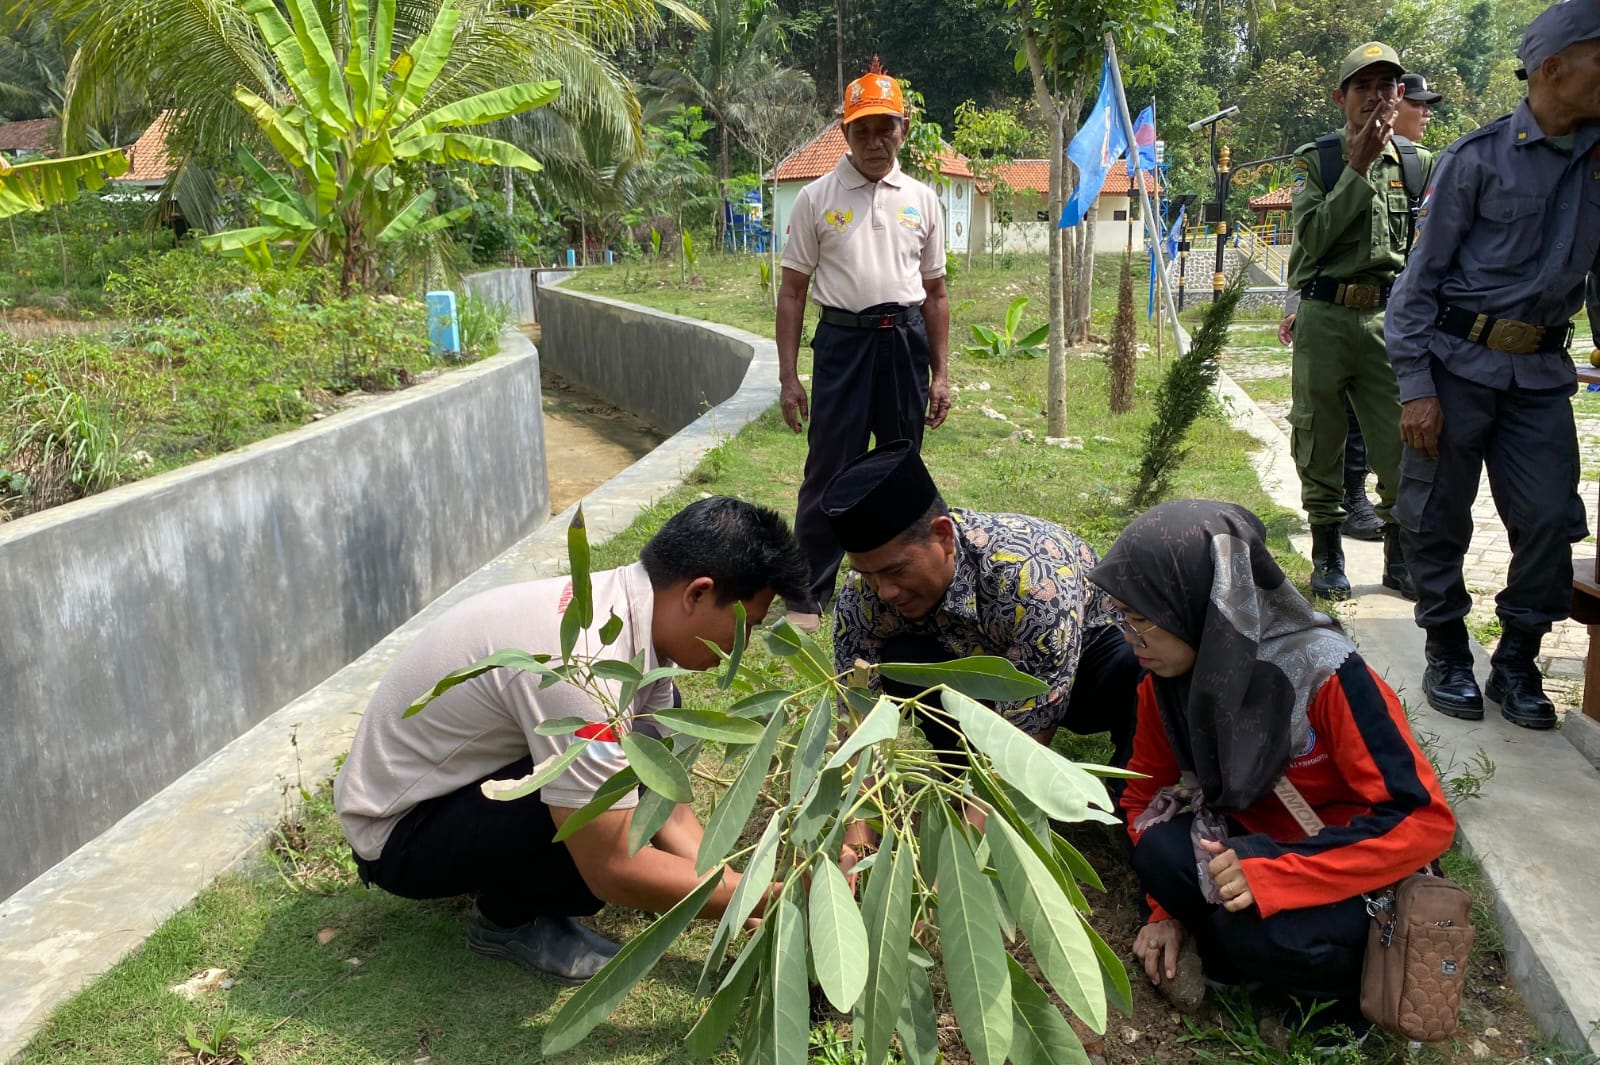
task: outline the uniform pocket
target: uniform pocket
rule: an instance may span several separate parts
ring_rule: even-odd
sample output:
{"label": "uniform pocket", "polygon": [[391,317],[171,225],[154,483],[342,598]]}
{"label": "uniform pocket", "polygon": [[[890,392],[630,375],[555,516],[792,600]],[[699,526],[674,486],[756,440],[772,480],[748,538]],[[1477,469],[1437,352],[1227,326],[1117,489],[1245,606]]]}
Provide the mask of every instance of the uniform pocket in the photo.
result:
{"label": "uniform pocket", "polygon": [[1291,409],[1286,417],[1291,429],[1291,449],[1298,468],[1304,470],[1311,468],[1315,456],[1314,437],[1312,430],[1312,413],[1308,410]]}
{"label": "uniform pocket", "polygon": [[1433,491],[1439,461],[1412,447],[1404,446],[1402,452],[1400,466],[1400,483],[1391,514],[1392,520],[1411,533],[1421,533],[1423,518]]}
{"label": "uniform pocket", "polygon": [[1524,196],[1497,196],[1480,200],[1480,241],[1474,242],[1486,265],[1500,273],[1510,275],[1523,275],[1540,258],[1545,240],[1542,222],[1548,204],[1544,198]]}

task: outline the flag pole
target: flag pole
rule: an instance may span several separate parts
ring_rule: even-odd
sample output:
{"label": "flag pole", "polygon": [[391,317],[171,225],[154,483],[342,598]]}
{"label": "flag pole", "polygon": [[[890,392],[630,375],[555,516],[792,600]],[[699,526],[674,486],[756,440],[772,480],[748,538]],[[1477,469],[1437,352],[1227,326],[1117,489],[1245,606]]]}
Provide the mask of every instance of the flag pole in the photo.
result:
{"label": "flag pole", "polygon": [[1143,171],[1138,157],[1137,144],[1133,142],[1133,126],[1124,91],[1113,34],[1108,30],[1105,34],[1105,42],[1111,66],[1112,78],[1123,127],[1126,132],[1145,219],[1145,228],[1155,256],[1164,301],[1170,315],[1175,336],[1176,351],[1181,355],[1188,350],[1188,339],[1178,321],[1166,275],[1166,266],[1159,233],[1159,224],[1153,216],[1149,194],[1143,179]]}

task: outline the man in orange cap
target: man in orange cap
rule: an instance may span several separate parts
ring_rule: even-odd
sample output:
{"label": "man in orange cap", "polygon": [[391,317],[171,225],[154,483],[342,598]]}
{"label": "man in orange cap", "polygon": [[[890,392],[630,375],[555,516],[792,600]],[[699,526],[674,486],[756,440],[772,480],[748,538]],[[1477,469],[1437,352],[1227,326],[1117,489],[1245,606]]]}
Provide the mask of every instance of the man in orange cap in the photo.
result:
{"label": "man in orange cap", "polygon": [[[848,149],[831,172],[801,189],[791,212],[782,259],[782,277],[776,319],[782,411],[787,424],[798,434],[809,417],[808,454],[798,500],[794,531],[810,566],[810,602],[787,602],[790,622],[811,632],[832,596],[843,552],[819,504],[824,487],[847,462],[868,449],[869,436],[880,443],[906,438],[919,448],[924,428],[938,428],[950,409],[947,377],[949,321],[942,211],[936,192],[902,172],[896,160],[908,128],[900,85],[880,68],[875,57],[871,71],[848,85],[843,104],[843,134]],[[798,375],[798,353],[808,294],[822,308],[812,343],[813,367],[810,398]]]}

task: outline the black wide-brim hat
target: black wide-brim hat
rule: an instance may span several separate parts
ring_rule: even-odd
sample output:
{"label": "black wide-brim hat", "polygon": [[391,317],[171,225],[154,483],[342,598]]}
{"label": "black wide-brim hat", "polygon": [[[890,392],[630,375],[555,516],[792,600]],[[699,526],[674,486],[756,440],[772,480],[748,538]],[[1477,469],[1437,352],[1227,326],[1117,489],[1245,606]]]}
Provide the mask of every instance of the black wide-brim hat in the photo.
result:
{"label": "black wide-brim hat", "polygon": [[921,459],[916,445],[907,438],[880,446],[853,459],[826,485],[819,504],[843,550],[852,553],[872,551],[890,542],[913,525],[939,497],[938,490]]}

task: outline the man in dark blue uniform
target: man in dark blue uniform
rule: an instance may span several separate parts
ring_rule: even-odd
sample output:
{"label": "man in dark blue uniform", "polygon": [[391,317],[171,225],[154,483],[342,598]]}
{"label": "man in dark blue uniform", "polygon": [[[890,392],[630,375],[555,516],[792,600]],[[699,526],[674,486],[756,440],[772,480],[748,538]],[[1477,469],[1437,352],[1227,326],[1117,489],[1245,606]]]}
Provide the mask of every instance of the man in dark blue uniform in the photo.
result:
{"label": "man in dark blue uniform", "polygon": [[1552,5],[1529,24],[1519,54],[1530,89],[1518,109],[1457,141],[1437,162],[1409,262],[1395,287],[1386,324],[1387,348],[1399,382],[1404,449],[1395,518],[1403,528],[1402,544],[1419,593],[1415,619],[1427,632],[1425,696],[1437,711],[1468,720],[1484,716],[1464,622],[1471,605],[1461,566],[1473,529],[1471,508],[1485,463],[1497,509],[1508,530],[1512,557],[1506,588],[1495,599],[1503,630],[1486,689],[1508,721],[1528,728],[1550,728],[1557,722],[1536,662],[1542,636],[1569,614],[1573,573],[1570,544],[1588,535],[1578,493],[1578,452],[1571,398],[1577,384],[1569,349],[1574,315],[1583,307],[1586,279],[1600,252],[1600,2],[1570,0]]}

